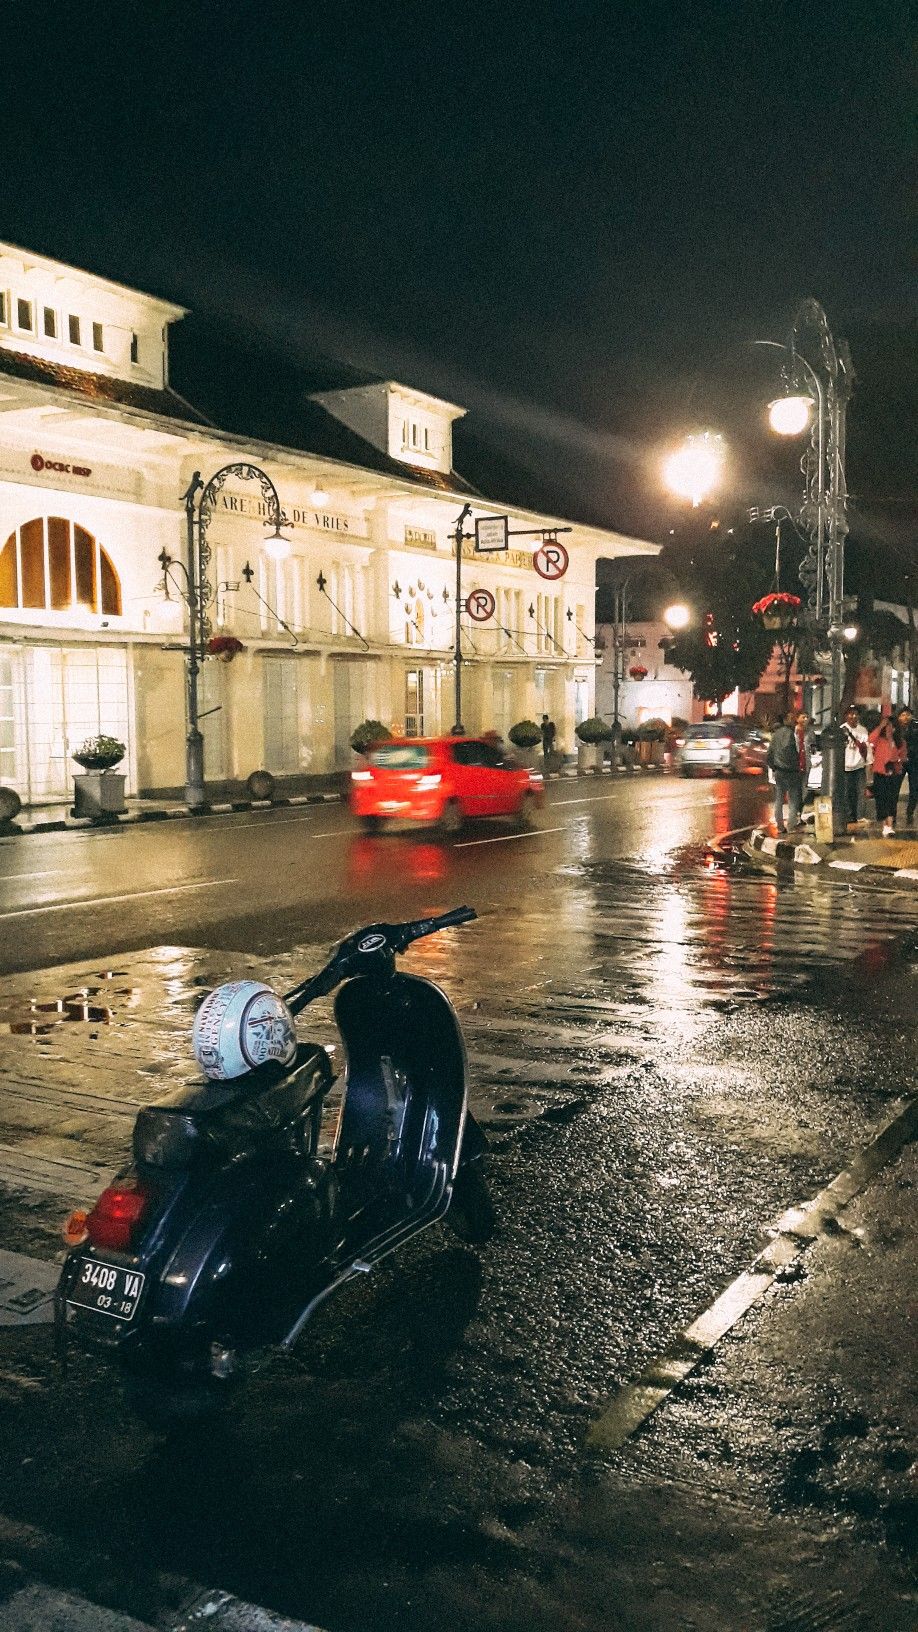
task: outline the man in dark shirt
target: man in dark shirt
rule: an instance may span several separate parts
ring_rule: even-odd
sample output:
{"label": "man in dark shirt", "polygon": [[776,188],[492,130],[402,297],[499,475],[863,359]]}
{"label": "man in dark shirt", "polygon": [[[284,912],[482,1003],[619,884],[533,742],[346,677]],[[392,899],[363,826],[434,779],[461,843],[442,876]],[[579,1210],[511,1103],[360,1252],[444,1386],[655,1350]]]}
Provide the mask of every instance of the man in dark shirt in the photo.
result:
{"label": "man in dark shirt", "polygon": [[775,786],[774,812],[776,829],[779,834],[785,833],[784,814],[784,799],[788,800],[788,825],[792,828],[799,826],[803,799],[803,778],[802,761],[804,754],[798,741],[796,728],[797,715],[791,710],[773,732],[768,750],[767,763],[774,776]]}
{"label": "man in dark shirt", "polygon": [[909,706],[898,709],[897,722],[907,754],[906,769],[905,773],[908,779],[908,794],[906,814],[906,821],[908,825],[912,824],[918,803],[918,725]]}
{"label": "man in dark shirt", "polygon": [[545,774],[549,771],[551,758],[553,754],[556,735],[556,726],[547,713],[543,713],[541,724],[541,733]]}

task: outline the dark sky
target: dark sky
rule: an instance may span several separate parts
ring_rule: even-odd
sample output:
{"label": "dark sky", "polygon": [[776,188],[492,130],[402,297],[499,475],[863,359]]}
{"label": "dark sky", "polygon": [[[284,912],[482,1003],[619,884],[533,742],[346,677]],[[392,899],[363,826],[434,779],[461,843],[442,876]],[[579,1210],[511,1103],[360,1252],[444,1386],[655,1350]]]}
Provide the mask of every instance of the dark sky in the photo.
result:
{"label": "dark sky", "polygon": [[[871,493],[914,494],[913,440],[900,434],[916,356],[914,167],[915,39],[907,4],[700,0],[694,4],[430,4],[188,3],[108,4],[5,0],[0,85],[6,114],[0,236],[189,304],[203,342],[202,319],[257,332],[259,348],[287,363],[331,354],[357,368],[402,378],[469,406],[477,429],[515,461],[567,491],[572,508],[625,526],[662,527],[655,478],[659,446],[707,420],[737,445],[737,489],[753,491],[762,403],[776,390],[775,356],[749,349],[754,338],[785,338],[798,301],[812,294],[824,303],[836,334],[849,337],[863,384],[851,408],[852,458]],[[180,385],[195,395],[186,341]]]}

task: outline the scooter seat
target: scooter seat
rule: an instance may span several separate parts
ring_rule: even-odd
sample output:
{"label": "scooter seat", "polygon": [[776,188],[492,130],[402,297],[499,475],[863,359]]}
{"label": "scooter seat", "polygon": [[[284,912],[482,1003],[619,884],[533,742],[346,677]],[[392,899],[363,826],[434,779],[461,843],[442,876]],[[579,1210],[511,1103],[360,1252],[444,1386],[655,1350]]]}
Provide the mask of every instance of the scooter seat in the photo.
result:
{"label": "scooter seat", "polygon": [[135,1158],[141,1164],[173,1169],[189,1167],[204,1152],[219,1153],[246,1148],[295,1122],[311,1104],[319,1103],[334,1079],[329,1058],[319,1045],[300,1043],[293,1064],[286,1068],[272,1061],[232,1081],[197,1080],[182,1087],[161,1102],[140,1111],[135,1124],[133,1141]]}

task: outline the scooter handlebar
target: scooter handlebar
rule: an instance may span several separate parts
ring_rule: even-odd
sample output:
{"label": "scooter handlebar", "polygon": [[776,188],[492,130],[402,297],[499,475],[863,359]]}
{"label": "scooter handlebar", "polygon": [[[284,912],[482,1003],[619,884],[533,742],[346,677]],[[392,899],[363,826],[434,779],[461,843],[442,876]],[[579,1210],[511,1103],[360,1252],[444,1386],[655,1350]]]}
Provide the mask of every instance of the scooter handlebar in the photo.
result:
{"label": "scooter handlebar", "polygon": [[398,954],[416,940],[477,918],[475,908],[462,906],[438,916],[396,924],[375,924],[357,931],[342,942],[324,968],[286,994],[284,1000],[295,1015],[317,997],[328,994],[344,979],[365,969],[369,973],[368,956],[378,955],[382,950]]}
{"label": "scooter handlebar", "polygon": [[416,939],[422,938],[448,927],[456,926],[477,919],[477,913],[473,907],[461,906],[437,917],[418,920],[390,927],[394,931],[392,941],[395,950],[400,951]]}

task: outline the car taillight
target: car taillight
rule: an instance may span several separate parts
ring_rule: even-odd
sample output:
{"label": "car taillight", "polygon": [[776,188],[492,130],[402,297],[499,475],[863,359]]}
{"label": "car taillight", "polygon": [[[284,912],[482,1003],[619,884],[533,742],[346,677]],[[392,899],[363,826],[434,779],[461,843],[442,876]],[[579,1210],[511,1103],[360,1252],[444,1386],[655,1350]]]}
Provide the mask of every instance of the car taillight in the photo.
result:
{"label": "car taillight", "polygon": [[528,775],[530,783],[537,784],[542,784],[543,780],[542,774],[530,768]]}
{"label": "car taillight", "polygon": [[440,785],[442,778],[440,773],[424,775],[418,778],[417,786],[418,790],[428,790],[433,789]]}
{"label": "car taillight", "polygon": [[135,1177],[112,1184],[100,1195],[86,1220],[86,1234],[91,1245],[124,1252],[130,1248],[137,1225],[141,1222],[153,1199],[150,1188]]}
{"label": "car taillight", "polygon": [[354,782],[360,782],[372,780],[372,772],[368,770],[356,770],[351,772],[351,780]]}

